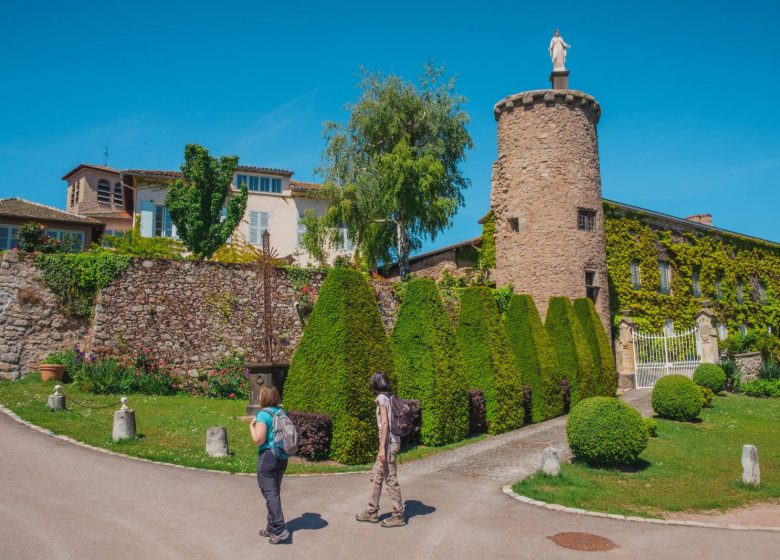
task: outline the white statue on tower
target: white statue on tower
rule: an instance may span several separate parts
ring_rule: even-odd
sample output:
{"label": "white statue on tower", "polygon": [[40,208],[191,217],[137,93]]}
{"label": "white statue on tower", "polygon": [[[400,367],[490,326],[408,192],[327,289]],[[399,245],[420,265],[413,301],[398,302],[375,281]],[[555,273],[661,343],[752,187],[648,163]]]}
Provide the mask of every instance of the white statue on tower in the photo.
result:
{"label": "white statue on tower", "polygon": [[553,63],[553,71],[561,71],[565,70],[565,65],[567,53],[567,49],[571,48],[560,35],[560,31],[555,28],[553,37],[551,40],[549,48],[551,59]]}

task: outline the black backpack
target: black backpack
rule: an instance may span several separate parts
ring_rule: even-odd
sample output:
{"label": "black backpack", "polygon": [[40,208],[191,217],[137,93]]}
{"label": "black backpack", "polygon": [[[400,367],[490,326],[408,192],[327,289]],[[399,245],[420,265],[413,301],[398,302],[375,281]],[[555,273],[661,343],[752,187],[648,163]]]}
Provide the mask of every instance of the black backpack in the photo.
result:
{"label": "black backpack", "polygon": [[413,427],[414,414],[412,409],[408,402],[399,398],[394,395],[388,395],[390,403],[390,424],[389,429],[392,434],[400,437],[407,436],[412,433],[414,426]]}

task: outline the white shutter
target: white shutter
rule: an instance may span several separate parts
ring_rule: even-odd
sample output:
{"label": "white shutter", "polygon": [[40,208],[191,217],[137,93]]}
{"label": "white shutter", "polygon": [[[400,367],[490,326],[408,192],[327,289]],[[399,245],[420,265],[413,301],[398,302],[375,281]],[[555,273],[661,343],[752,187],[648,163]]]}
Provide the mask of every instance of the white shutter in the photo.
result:
{"label": "white shutter", "polygon": [[260,236],[258,227],[259,223],[259,212],[251,211],[249,213],[250,218],[249,221],[249,243],[253,245],[260,245]]}
{"label": "white shutter", "polygon": [[154,237],[154,228],[155,206],[153,202],[148,200],[141,203],[141,225],[140,229],[142,237]]}
{"label": "white shutter", "polygon": [[260,231],[261,235],[263,231],[269,231],[269,213],[267,212],[260,212]]}

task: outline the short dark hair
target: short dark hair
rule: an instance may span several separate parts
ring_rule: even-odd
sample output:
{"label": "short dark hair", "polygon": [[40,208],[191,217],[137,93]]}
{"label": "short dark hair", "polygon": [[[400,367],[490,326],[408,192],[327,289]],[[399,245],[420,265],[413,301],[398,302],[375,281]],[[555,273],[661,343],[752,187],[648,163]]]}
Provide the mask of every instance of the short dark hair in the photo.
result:
{"label": "short dark hair", "polygon": [[375,372],[371,378],[371,388],[375,393],[379,393],[390,392],[390,386],[389,381],[385,372]]}

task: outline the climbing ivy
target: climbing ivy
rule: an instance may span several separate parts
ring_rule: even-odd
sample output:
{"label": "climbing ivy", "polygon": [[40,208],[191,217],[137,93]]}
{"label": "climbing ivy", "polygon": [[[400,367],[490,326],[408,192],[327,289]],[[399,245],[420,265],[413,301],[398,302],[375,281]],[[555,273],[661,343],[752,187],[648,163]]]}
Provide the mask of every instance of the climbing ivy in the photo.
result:
{"label": "climbing ivy", "polygon": [[[721,232],[684,232],[678,233],[649,226],[642,214],[625,212],[610,204],[605,204],[607,255],[612,313],[615,321],[620,321],[619,310],[631,309],[633,318],[642,329],[659,330],[668,318],[682,327],[692,325],[696,314],[702,309],[702,300],[708,300],[719,321],[733,331],[744,323],[753,329],[766,331],[769,326],[776,332],[780,326],[780,247],[770,243]],[[669,295],[660,293],[659,258],[668,262],[672,270]],[[636,290],[631,282],[631,261],[639,263],[641,284]],[[700,295],[694,296],[694,271],[698,271]],[[738,301],[738,282],[741,278],[743,302]],[[759,282],[765,287],[764,301],[759,294]]]}
{"label": "climbing ivy", "polygon": [[111,284],[130,264],[130,257],[115,254],[105,251],[100,250],[71,254],[39,254],[36,262],[48,287],[54,292],[58,299],[63,312],[73,317],[84,318],[90,317],[96,293],[101,289]]}

